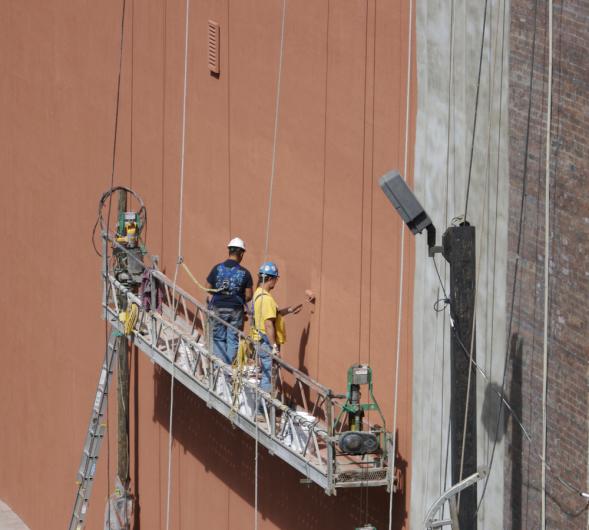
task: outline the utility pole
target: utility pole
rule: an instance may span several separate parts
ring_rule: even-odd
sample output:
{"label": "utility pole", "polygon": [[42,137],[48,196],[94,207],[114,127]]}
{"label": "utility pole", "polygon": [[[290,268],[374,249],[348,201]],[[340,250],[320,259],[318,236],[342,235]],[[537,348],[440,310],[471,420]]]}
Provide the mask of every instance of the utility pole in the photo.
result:
{"label": "utility pole", "polygon": [[[122,335],[117,340],[119,341],[118,350],[117,412],[117,425],[118,429],[117,444],[117,474],[121,481],[126,491],[130,482],[129,471],[129,375],[128,352],[128,342],[126,336]],[[118,209],[119,217],[127,211],[127,192],[120,189],[118,197]],[[119,300],[120,307],[125,311],[127,301],[125,297]]]}
{"label": "utility pole", "polygon": [[[451,429],[452,482],[455,486],[463,482],[464,477],[477,475],[476,396],[476,377],[472,373],[471,359],[476,363],[475,343],[473,339],[475,315],[476,270],[475,249],[475,229],[465,221],[459,226],[453,226],[447,229],[442,238],[442,247],[436,246],[436,229],[431,219],[399,173],[393,170],[382,176],[379,182],[381,188],[409,229],[416,235],[427,230],[428,255],[433,258],[437,253],[441,253],[450,265],[451,364],[451,402],[450,407]],[[452,504],[454,520],[451,524],[465,530],[476,529],[477,491],[475,479],[460,489],[462,498],[458,497],[456,504]]]}
{"label": "utility pole", "polygon": [[[476,387],[476,374],[472,374],[471,355],[472,363],[476,363],[476,345],[473,337],[474,323],[476,277],[475,228],[466,222],[459,226],[448,228],[442,237],[443,255],[450,265],[451,364],[451,392],[450,403],[451,427],[452,483],[457,484],[464,478],[477,472]],[[477,488],[476,482],[461,492],[457,503],[459,527],[465,530],[476,528]]]}

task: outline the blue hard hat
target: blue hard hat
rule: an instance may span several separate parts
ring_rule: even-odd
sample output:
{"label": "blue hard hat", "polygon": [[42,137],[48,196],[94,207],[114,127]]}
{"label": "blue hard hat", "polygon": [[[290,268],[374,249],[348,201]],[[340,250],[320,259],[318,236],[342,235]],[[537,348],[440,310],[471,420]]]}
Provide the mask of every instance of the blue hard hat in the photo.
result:
{"label": "blue hard hat", "polygon": [[260,267],[258,272],[260,276],[261,275],[269,277],[278,277],[279,275],[278,269],[275,263],[271,262],[264,262]]}

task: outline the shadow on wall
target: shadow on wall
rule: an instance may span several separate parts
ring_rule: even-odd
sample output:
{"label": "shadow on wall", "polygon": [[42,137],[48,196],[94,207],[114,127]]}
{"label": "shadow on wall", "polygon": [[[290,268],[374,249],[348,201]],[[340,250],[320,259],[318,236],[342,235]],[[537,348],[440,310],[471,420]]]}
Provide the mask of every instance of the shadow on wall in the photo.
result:
{"label": "shadow on wall", "polygon": [[[523,480],[523,469],[522,465],[523,453],[523,434],[518,425],[512,420],[510,457],[511,463],[511,504],[512,529],[522,529]],[[522,366],[523,358],[522,354],[523,350],[523,340],[515,332],[511,338],[510,344],[512,365],[511,368],[511,379],[509,397],[511,406],[520,419],[522,418],[523,408],[522,386],[523,382]]]}
{"label": "shadow on wall", "polygon": [[[283,530],[351,530],[368,522],[380,529],[388,527],[389,496],[385,488],[341,489],[335,497],[326,495],[319,487],[300,483],[301,475],[281,460],[271,455],[260,445],[259,456],[259,510],[261,518],[270,520],[277,527]],[[254,440],[237,428],[233,428],[228,420],[213,410],[176,380],[174,400],[174,440],[203,464],[207,472],[215,475],[229,488],[253,507],[254,503]],[[167,430],[169,422],[170,376],[156,365],[154,369],[155,401],[154,406],[154,419]],[[401,529],[406,519],[405,502],[406,486],[396,495],[394,506],[394,529]],[[401,460],[400,468],[406,472],[407,463]]]}

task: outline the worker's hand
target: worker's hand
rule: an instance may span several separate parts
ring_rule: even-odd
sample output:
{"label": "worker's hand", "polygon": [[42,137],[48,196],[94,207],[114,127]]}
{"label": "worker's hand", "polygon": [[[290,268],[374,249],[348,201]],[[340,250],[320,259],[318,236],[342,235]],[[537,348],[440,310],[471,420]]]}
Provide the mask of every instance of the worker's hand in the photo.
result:
{"label": "worker's hand", "polygon": [[275,355],[279,355],[280,349],[279,345],[277,344],[273,344],[272,349],[272,354]]}
{"label": "worker's hand", "polygon": [[290,314],[295,314],[299,313],[302,308],[302,304],[299,304],[295,306],[290,306],[287,311]]}

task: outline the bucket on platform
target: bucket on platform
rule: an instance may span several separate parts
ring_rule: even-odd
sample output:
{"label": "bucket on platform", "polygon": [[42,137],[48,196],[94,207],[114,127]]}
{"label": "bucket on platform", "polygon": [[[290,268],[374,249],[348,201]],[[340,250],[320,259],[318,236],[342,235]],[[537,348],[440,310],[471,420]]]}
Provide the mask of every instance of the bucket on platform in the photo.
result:
{"label": "bucket on platform", "polygon": [[239,412],[246,417],[251,418],[255,415],[256,400],[255,387],[257,384],[257,378],[251,377],[244,380],[244,383],[247,382],[254,386],[250,386],[243,384],[241,390],[239,398]]}

